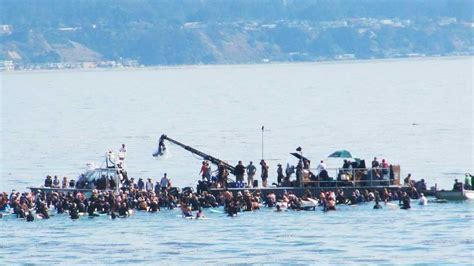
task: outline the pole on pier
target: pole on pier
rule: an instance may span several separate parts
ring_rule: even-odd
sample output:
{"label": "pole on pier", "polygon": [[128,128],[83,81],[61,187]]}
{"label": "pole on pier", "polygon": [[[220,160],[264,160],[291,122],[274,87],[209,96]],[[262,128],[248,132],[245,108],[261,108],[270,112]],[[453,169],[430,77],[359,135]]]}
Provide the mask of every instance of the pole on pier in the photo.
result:
{"label": "pole on pier", "polygon": [[264,127],[263,125],[261,129],[262,131],[262,146],[261,150],[262,154],[261,157],[263,158],[261,158],[263,161],[264,157]]}

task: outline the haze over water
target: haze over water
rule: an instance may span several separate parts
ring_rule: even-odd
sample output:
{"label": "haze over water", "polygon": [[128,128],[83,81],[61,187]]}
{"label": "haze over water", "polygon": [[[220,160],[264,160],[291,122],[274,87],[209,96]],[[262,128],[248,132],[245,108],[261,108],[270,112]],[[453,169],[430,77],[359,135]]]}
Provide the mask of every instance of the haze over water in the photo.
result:
{"label": "haze over water", "polygon": [[[200,160],[181,148],[169,144],[170,156],[159,160],[152,157],[159,136],[164,133],[177,140],[234,164],[238,161],[258,161],[261,156],[261,126],[265,125],[264,156],[270,163],[270,183],[276,181],[276,163],[298,163],[288,154],[300,146],[314,165],[335,150],[346,149],[370,163],[374,156],[402,166],[402,177],[411,172],[414,179],[424,178],[430,187],[436,183],[443,188],[451,188],[454,177],[462,179],[465,172],[474,172],[472,151],[473,140],[472,57],[295,64],[216,66],[197,66],[133,70],[2,73],[0,191],[25,190],[27,186],[42,184],[46,174],[75,177],[84,170],[87,162],[100,163],[107,149],[117,151],[122,142],[128,146],[127,164],[129,176],[159,178],[166,171],[176,186],[194,186],[200,167]],[[18,263],[18,255],[26,245],[38,263],[68,262],[73,263],[151,263],[161,260],[178,263],[225,262],[270,262],[274,258],[281,262],[404,263],[429,262],[434,263],[453,262],[467,264],[473,261],[473,203],[434,204],[403,211],[386,206],[381,212],[373,211],[370,204],[353,208],[345,207],[334,213],[309,212],[276,214],[269,210],[241,215],[233,219],[209,213],[211,220],[192,222],[177,218],[178,212],[163,212],[153,215],[140,213],[129,219],[111,222],[107,219],[82,219],[75,223],[63,217],[27,224],[11,219],[1,220],[0,233],[12,242],[0,244],[0,256],[7,263]],[[43,254],[42,244],[66,249],[59,254]],[[339,167],[343,162],[330,158],[329,166]],[[24,228],[25,234],[7,228]],[[29,262],[20,256],[20,262]]]}

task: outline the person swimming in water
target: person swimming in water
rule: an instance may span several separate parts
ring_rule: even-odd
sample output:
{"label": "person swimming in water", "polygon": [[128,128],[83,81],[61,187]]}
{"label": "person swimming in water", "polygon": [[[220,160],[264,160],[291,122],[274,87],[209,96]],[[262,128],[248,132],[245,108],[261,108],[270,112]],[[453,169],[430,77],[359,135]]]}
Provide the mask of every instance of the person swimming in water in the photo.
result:
{"label": "person swimming in water", "polygon": [[71,219],[76,220],[74,219],[79,219],[79,213],[77,207],[75,203],[73,203],[69,211],[70,217]]}
{"label": "person swimming in water", "polygon": [[31,222],[34,221],[34,217],[31,211],[30,210],[26,216],[26,220],[27,222]]}
{"label": "person swimming in water", "polygon": [[411,207],[410,203],[410,199],[409,195],[405,192],[403,192],[402,202],[403,206],[402,205],[401,209],[410,209]]}
{"label": "person swimming in water", "polygon": [[194,218],[198,219],[203,218],[205,217],[203,212],[202,209],[203,208],[199,208],[198,212],[196,213],[196,217]]}
{"label": "person swimming in water", "polygon": [[95,214],[96,208],[93,204],[89,204],[87,208],[87,210],[89,217],[96,217],[100,215],[96,213]]}
{"label": "person swimming in water", "polygon": [[190,206],[189,206],[185,203],[183,202],[181,205],[182,216],[185,218],[189,217],[193,217],[192,211]]}
{"label": "person swimming in water", "polygon": [[277,204],[276,206],[276,210],[274,211],[278,212],[282,212],[282,209],[280,204]]}
{"label": "person swimming in water", "polygon": [[129,214],[128,207],[127,209],[126,203],[123,202],[120,206],[118,210],[119,217],[124,218],[128,216]]}
{"label": "person swimming in water", "polygon": [[376,191],[375,194],[375,204],[373,208],[374,209],[382,209],[382,207],[379,202],[380,202],[380,196],[378,191]]}
{"label": "person swimming in water", "polygon": [[328,194],[327,199],[328,197],[327,202],[327,209],[328,211],[332,210],[334,211],[337,209],[335,208],[336,202],[334,198],[334,195],[330,194]]}
{"label": "person swimming in water", "polygon": [[420,193],[419,204],[420,205],[427,205],[428,202],[426,197],[425,197],[423,193]]}
{"label": "person swimming in water", "polygon": [[46,205],[46,203],[42,202],[36,211],[36,213],[40,215],[43,219],[49,219],[49,216],[48,211]]}
{"label": "person swimming in water", "polygon": [[227,206],[227,210],[228,216],[232,216],[230,217],[236,216],[239,210],[238,209],[238,204],[236,199],[232,200],[231,200],[228,207]]}

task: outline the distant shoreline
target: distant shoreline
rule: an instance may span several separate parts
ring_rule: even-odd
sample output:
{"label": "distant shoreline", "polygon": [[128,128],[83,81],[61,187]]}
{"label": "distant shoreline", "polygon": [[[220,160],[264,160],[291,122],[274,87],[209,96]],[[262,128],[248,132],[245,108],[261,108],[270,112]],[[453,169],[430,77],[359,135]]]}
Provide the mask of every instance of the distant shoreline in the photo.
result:
{"label": "distant shoreline", "polygon": [[312,65],[317,64],[358,63],[379,62],[417,60],[427,60],[440,59],[445,60],[474,58],[474,54],[469,55],[458,55],[436,56],[428,56],[406,57],[359,59],[339,59],[315,61],[303,61],[299,62],[283,61],[275,61],[266,63],[260,62],[256,63],[216,64],[193,64],[185,65],[187,64],[179,65],[153,65],[138,67],[116,67],[104,68],[100,67],[94,68],[48,69],[15,70],[10,70],[6,71],[4,70],[0,71],[1,74],[14,74],[37,73],[66,72],[98,72],[121,71],[153,70],[181,69],[182,68],[198,68],[221,67],[233,67],[256,66],[294,65]]}

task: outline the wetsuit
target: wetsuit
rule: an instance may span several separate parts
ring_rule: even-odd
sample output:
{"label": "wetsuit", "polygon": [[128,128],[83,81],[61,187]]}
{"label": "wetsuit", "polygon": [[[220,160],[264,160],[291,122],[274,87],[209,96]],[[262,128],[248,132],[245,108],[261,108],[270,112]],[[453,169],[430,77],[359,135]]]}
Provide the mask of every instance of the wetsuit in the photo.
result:
{"label": "wetsuit", "polygon": [[410,203],[410,197],[408,196],[404,196],[402,200],[403,204],[404,205],[400,208],[403,209],[409,209],[411,208]]}
{"label": "wetsuit", "polygon": [[336,204],[344,204],[346,203],[346,199],[342,194],[338,194],[336,197]]}
{"label": "wetsuit", "polygon": [[17,206],[18,210],[15,210],[15,212],[17,216],[17,218],[25,218],[25,213],[23,209],[21,209],[18,205],[18,208]]}
{"label": "wetsuit", "polygon": [[45,207],[41,206],[40,206],[36,212],[37,214],[41,214],[43,219],[49,219],[49,215]]}
{"label": "wetsuit", "polygon": [[77,208],[73,207],[70,210],[70,218],[73,219],[79,219],[79,214]]}
{"label": "wetsuit", "polygon": [[95,217],[100,215],[97,214],[93,212],[95,212],[95,208],[92,202],[91,205],[90,203],[87,209],[87,211],[89,215],[89,217]]}
{"label": "wetsuit", "polygon": [[150,203],[150,207],[148,211],[151,212],[157,212],[159,209],[159,207],[157,203],[153,201],[153,202]]}
{"label": "wetsuit", "polygon": [[26,217],[26,221],[29,222],[30,222],[34,221],[34,217],[32,213],[30,212],[29,212]]}
{"label": "wetsuit", "polygon": [[123,206],[119,208],[118,211],[120,217],[126,217],[128,214],[128,209],[125,207]]}

